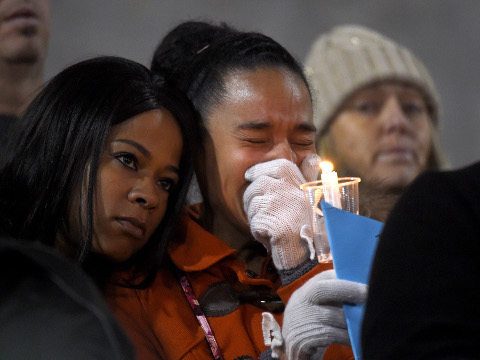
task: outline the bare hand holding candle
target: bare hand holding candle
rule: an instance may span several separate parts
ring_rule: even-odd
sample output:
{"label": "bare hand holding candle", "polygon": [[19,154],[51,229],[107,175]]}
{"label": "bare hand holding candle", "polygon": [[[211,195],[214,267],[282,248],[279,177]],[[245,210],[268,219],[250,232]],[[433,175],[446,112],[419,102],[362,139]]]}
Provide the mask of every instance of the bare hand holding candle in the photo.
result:
{"label": "bare hand holding candle", "polygon": [[[321,180],[306,183],[299,186],[304,192],[306,200],[307,201],[313,234],[314,245],[317,257],[319,262],[332,262],[332,257],[331,252],[322,211],[320,205],[321,200],[324,200],[331,205],[336,207],[353,213],[358,214],[359,210],[358,197],[358,184],[361,180],[355,177],[348,177],[338,178],[336,173],[333,169],[333,165],[329,162],[321,162],[320,166],[322,170]],[[314,254],[310,254],[313,260]]]}

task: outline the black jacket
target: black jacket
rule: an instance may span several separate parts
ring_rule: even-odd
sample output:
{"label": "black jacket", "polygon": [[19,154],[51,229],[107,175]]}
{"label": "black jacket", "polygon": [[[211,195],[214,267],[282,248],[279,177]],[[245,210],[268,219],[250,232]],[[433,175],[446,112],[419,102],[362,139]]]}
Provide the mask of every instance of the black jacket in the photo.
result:
{"label": "black jacket", "polygon": [[0,359],[134,359],[134,353],[129,341],[110,313],[96,287],[77,265],[59,255],[53,250],[37,244],[26,243],[19,240],[0,238]]}
{"label": "black jacket", "polygon": [[379,359],[478,359],[480,355],[479,343],[480,305],[480,282],[477,277],[480,272],[480,162],[472,166],[456,171],[428,173],[421,176],[412,184],[397,204],[387,220],[380,239],[373,265],[362,334],[362,344],[364,360]]}

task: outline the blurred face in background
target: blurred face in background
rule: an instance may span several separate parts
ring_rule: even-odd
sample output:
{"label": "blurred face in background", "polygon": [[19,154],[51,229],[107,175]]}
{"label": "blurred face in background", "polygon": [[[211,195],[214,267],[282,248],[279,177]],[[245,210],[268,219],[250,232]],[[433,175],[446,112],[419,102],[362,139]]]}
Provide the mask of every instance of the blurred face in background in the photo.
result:
{"label": "blurred face in background", "polygon": [[390,81],[373,84],[356,91],[343,105],[330,126],[330,134],[334,153],[348,173],[342,174],[344,176],[358,176],[367,181],[379,181],[385,187],[401,188],[406,186],[421,172],[425,170],[432,146],[432,122],[425,97],[422,92],[415,87],[408,84]]}
{"label": "blurred face in background", "polygon": [[25,64],[34,63],[45,58],[48,46],[50,17],[50,0],[0,0],[0,61],[12,64]]}

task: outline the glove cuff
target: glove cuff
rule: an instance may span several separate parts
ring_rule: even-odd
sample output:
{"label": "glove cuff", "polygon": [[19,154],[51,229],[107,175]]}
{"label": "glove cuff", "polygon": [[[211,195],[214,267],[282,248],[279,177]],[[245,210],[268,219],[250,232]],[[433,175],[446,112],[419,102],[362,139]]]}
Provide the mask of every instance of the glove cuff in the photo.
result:
{"label": "glove cuff", "polygon": [[300,239],[296,241],[287,241],[279,239],[275,239],[275,240],[271,242],[271,253],[273,262],[277,270],[284,270],[293,269],[297,267],[308,259],[310,255],[310,251],[306,242]]}
{"label": "glove cuff", "polygon": [[317,259],[312,260],[308,259],[297,267],[290,269],[286,269],[278,271],[282,285],[283,286],[287,286],[304,275],[311,271],[314,267],[318,265]]}

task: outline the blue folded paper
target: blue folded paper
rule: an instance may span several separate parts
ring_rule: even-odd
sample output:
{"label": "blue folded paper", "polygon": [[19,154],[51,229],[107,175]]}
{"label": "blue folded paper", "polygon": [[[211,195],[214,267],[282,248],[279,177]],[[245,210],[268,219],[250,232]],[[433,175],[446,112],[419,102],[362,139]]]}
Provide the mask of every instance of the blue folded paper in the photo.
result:
{"label": "blue folded paper", "polygon": [[[348,280],[368,284],[371,267],[379,235],[383,227],[383,223],[336,208],[322,200],[321,205],[324,216],[328,237],[332,253],[333,261],[336,274],[339,279]],[[346,319],[350,338],[355,358],[357,360],[361,360],[361,328],[365,305],[364,303],[351,305],[347,304],[343,306]]]}

